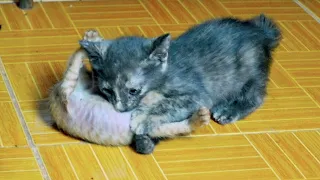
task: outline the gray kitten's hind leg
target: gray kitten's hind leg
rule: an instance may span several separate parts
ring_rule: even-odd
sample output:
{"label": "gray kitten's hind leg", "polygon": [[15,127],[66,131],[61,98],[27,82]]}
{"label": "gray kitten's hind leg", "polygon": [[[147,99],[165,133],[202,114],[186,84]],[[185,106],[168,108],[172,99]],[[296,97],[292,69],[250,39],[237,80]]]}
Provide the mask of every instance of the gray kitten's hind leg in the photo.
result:
{"label": "gray kitten's hind leg", "polygon": [[240,94],[231,100],[227,103],[221,104],[212,108],[211,110],[212,114],[212,116],[216,122],[223,125],[226,124],[232,123],[244,118],[261,106],[263,104],[265,95],[266,95],[265,84],[264,84],[260,82],[249,81],[243,88]]}

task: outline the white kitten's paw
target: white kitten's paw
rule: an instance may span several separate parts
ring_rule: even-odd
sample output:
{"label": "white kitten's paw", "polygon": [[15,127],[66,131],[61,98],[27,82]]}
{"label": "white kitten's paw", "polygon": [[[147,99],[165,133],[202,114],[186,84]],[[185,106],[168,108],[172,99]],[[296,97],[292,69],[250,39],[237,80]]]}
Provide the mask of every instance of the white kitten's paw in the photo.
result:
{"label": "white kitten's paw", "polygon": [[209,109],[205,107],[201,107],[197,112],[195,112],[191,118],[191,126],[194,128],[200,127],[206,125],[208,125],[211,119],[211,117]]}
{"label": "white kitten's paw", "polygon": [[98,31],[94,30],[87,30],[85,33],[84,37],[82,38],[85,40],[93,42],[97,42],[102,40],[103,38],[99,35]]}

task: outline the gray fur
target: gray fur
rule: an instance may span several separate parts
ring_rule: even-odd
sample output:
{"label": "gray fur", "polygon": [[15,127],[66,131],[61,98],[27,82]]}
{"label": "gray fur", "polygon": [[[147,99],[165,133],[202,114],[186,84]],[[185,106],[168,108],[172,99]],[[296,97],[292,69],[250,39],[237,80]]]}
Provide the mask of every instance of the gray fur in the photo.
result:
{"label": "gray fur", "polygon": [[[198,109],[203,106],[211,108],[212,115],[218,123],[223,124],[234,122],[245,117],[261,106],[264,100],[271,61],[272,50],[276,48],[280,40],[281,34],[277,26],[267,17],[261,15],[245,21],[231,18],[225,18],[207,21],[190,29],[175,40],[170,41],[170,35],[166,34],[155,39],[150,39],[139,37],[122,37],[108,42],[107,48],[98,48],[94,43],[81,43],[88,53],[94,68],[97,72],[97,76],[100,89],[105,96],[115,107],[119,111],[129,111],[137,108],[134,112],[130,128],[137,134],[146,134],[157,124],[180,121],[189,117]],[[140,100],[151,90],[156,91],[164,95],[165,99],[160,102],[148,107],[138,107]],[[146,118],[138,122],[134,118],[139,116]]]}

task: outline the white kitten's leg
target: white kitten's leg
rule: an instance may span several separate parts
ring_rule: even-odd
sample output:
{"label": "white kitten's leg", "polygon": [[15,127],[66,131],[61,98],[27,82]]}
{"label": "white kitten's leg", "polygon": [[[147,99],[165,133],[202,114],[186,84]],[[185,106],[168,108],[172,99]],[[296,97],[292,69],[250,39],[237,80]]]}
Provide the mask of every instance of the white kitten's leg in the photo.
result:
{"label": "white kitten's leg", "polygon": [[91,29],[93,30],[88,30],[86,31],[84,36],[83,39],[86,40],[93,42],[97,42],[103,40],[103,38],[99,35],[98,31]]}
{"label": "white kitten's leg", "polygon": [[68,62],[68,66],[66,72],[65,70],[64,76],[61,82],[61,92],[65,99],[67,99],[74,90],[78,79],[81,67],[83,67],[83,61],[86,57],[87,56],[85,51],[83,49],[79,49],[71,56]]}
{"label": "white kitten's leg", "polygon": [[203,107],[198,110],[198,111],[194,113],[190,119],[188,119],[178,122],[169,123],[163,124],[158,127],[154,127],[152,132],[148,135],[152,137],[172,137],[183,134],[188,134],[190,133],[197,128],[209,124],[211,118],[209,109]]}
{"label": "white kitten's leg", "polygon": [[[79,77],[80,70],[83,66],[83,61],[87,56],[87,55],[84,49],[78,49],[70,58],[68,64],[68,66],[61,84],[61,91],[65,99],[67,99],[74,90],[77,83],[77,81]],[[101,41],[102,39],[97,31],[93,30],[90,30],[86,31],[84,36],[83,38],[84,40],[93,41]]]}

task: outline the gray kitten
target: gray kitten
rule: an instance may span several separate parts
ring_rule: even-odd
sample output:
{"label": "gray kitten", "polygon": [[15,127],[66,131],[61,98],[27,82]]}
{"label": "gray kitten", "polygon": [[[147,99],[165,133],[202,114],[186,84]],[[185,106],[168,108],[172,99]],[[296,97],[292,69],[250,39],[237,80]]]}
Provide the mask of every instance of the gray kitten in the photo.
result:
{"label": "gray kitten", "polygon": [[[210,114],[209,110],[205,108],[201,108],[193,114],[191,118],[178,122],[169,122],[158,127],[154,127],[152,132],[148,135],[139,135],[135,136],[133,132],[131,132],[130,127],[131,112],[118,112],[114,110],[113,106],[96,92],[96,86],[93,74],[85,67],[83,62],[87,55],[85,51],[80,48],[69,58],[67,68],[62,79],[53,87],[49,97],[50,111],[53,118],[58,128],[62,130],[69,135],[95,143],[105,145],[127,145],[132,143],[132,139],[134,139],[133,143],[137,145],[137,151],[144,154],[152,152],[158,137],[164,136],[173,137],[184,134],[188,134],[197,128],[210,123]],[[164,98],[159,94],[151,91],[140,101],[140,106],[149,106]],[[96,31],[92,30],[87,30],[84,36],[85,41],[101,41],[102,39]]]}
{"label": "gray kitten", "polygon": [[[189,117],[198,109],[203,106],[210,107],[213,118],[220,124],[225,124],[234,122],[245,117],[261,106],[264,100],[271,61],[271,53],[278,45],[281,38],[281,32],[274,22],[265,15],[261,15],[244,21],[233,18],[222,18],[205,22],[190,29],[175,40],[171,40],[170,34],[166,34],[154,39],[139,37],[123,37],[113,40],[107,40],[102,43],[81,43],[88,53],[94,69],[97,73],[98,85],[105,98],[113,104],[116,110],[123,112],[137,108],[132,115],[131,128],[136,134],[149,134],[153,127],[169,122],[177,122]],[[138,107],[139,101],[150,91],[156,91],[164,96],[163,100],[151,106]]]}

